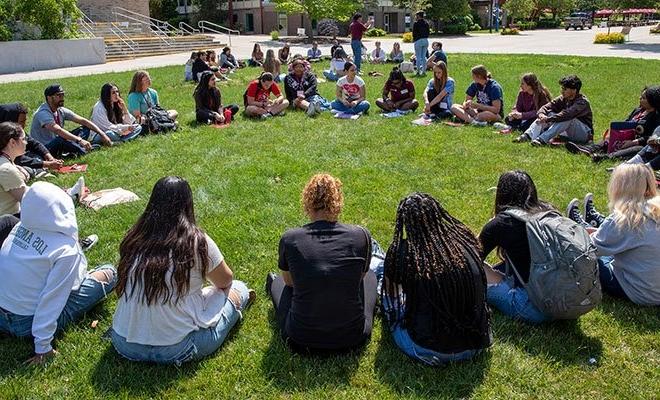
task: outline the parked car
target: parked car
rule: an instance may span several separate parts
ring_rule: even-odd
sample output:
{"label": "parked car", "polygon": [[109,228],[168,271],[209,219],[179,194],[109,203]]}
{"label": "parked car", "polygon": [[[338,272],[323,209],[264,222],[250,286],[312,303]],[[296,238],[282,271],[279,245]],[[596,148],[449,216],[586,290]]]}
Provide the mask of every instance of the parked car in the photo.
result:
{"label": "parked car", "polygon": [[573,28],[577,30],[578,28],[582,30],[586,28],[591,29],[593,24],[593,22],[590,13],[582,12],[577,12],[570,15],[570,16],[565,18],[563,22],[565,30],[568,30],[569,28]]}

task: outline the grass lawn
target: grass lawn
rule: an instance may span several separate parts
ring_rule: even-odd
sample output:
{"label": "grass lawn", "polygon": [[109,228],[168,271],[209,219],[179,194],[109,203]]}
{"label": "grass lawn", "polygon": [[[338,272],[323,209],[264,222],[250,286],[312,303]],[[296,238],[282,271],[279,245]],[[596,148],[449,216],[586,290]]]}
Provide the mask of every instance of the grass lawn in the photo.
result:
{"label": "grass lawn", "polygon": [[[434,369],[412,362],[396,349],[380,317],[376,318],[372,340],[361,354],[323,359],[291,356],[275,332],[272,307],[263,288],[266,272],[276,270],[278,237],[287,229],[305,223],[299,200],[302,187],[312,174],[325,171],[342,178],[346,197],[342,221],[366,226],[384,247],[390,245],[397,201],[414,190],[431,193],[477,233],[492,214],[495,193],[489,191],[504,170],[525,169],[534,177],[541,197],[561,208],[572,198],[593,190],[598,208],[606,210],[607,163],[597,165],[561,150],[511,143],[511,138],[484,128],[410,125],[411,115],[393,120],[378,116],[374,103],[386,78],[365,77],[372,112],[356,121],[335,120],[328,112],[311,121],[300,111],[262,122],[240,118],[229,128],[220,130],[194,124],[193,85],[183,82],[183,66],[150,70],[153,82],[165,107],[179,109],[181,129],[173,134],[146,137],[125,145],[93,153],[83,160],[91,165],[84,178],[92,190],[122,187],[136,192],[141,201],[95,211],[77,208],[82,235],[97,233],[102,241],[88,253],[90,266],[118,260],[118,246],[126,231],[142,212],[155,181],[168,173],[185,177],[193,188],[198,223],[215,239],[237,277],[256,289],[259,299],[246,313],[242,324],[216,354],[206,360],[179,368],[132,363],[119,357],[101,335],[110,327],[116,300],[114,295],[85,319],[67,329],[55,344],[61,355],[45,369],[22,367],[34,348],[29,340],[0,339],[0,399],[62,398],[195,398],[274,399],[523,398],[656,399],[660,392],[660,316],[657,308],[644,308],[606,297],[602,305],[576,322],[558,322],[536,327],[512,321],[493,311],[494,346],[476,360]],[[450,75],[455,77],[459,102],[470,80],[469,67],[483,62],[504,88],[506,111],[516,102],[519,75],[532,70],[557,95],[560,76],[578,73],[594,110],[596,133],[601,134],[611,120],[624,119],[637,103],[640,90],[660,76],[660,62],[646,60],[518,55],[463,55],[450,55]],[[132,74],[127,72],[63,79],[59,81],[67,91],[66,106],[87,117],[105,81],[118,83],[125,99]],[[43,100],[42,93],[50,80],[0,85],[0,103],[23,101],[34,111]],[[232,75],[233,81],[221,87],[224,103],[241,103],[247,82],[258,74],[253,68]],[[62,175],[52,181],[62,186],[72,184],[78,176]],[[334,95],[334,84],[322,83],[319,90],[329,99]],[[415,78],[419,100],[428,78]],[[363,68],[388,73],[389,66]],[[100,322],[95,330],[89,325],[97,318]]]}

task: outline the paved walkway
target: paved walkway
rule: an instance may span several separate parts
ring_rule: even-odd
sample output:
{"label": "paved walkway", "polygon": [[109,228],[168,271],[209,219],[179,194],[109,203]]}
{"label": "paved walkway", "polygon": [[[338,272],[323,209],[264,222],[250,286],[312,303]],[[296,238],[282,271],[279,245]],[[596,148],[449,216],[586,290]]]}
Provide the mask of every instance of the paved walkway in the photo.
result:
{"label": "paved walkway", "polygon": [[[535,54],[593,56],[635,58],[660,60],[660,35],[651,35],[648,27],[637,27],[632,29],[628,43],[621,45],[593,45],[593,39],[596,32],[606,32],[608,29],[596,29],[581,31],[547,30],[527,31],[515,36],[504,36],[497,34],[472,34],[464,36],[444,37],[440,39],[443,43],[443,48],[449,53]],[[108,63],[100,65],[94,65],[24,73],[0,75],[0,83],[57,78],[126,71],[173,65],[183,65],[189,57],[189,52],[169,55],[142,58]],[[282,46],[282,42],[272,42],[269,36],[259,35],[232,36],[232,51],[238,58],[249,58],[254,44],[258,43],[264,48],[277,48]],[[382,38],[383,48],[388,52],[396,39]],[[300,53],[305,54],[309,46],[292,46],[292,54]],[[402,43],[403,52],[413,52],[412,43]],[[371,51],[374,39],[368,39],[366,45]],[[328,54],[330,46],[320,46],[324,54]],[[218,35],[217,41],[226,42],[226,35]],[[613,33],[621,28],[612,28]]]}

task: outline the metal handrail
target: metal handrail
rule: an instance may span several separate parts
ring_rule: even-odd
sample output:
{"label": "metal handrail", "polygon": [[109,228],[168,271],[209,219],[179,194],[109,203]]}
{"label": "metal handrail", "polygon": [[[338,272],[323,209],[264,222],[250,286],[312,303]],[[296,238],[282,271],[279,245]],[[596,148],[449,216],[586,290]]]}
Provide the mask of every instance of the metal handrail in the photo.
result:
{"label": "metal handrail", "polygon": [[200,30],[195,28],[188,24],[182,21],[178,24],[179,29],[184,33],[193,34],[201,33],[200,32]]}
{"label": "metal handrail", "polygon": [[88,37],[92,37],[93,38],[97,36],[94,32],[93,28],[92,28],[94,23],[83,11],[78,8],[79,14],[80,12],[80,17],[78,21],[80,25],[86,32]]}
{"label": "metal handrail", "polygon": [[128,47],[133,51],[136,51],[136,47],[138,47],[138,44],[133,40],[119,27],[111,23],[110,27],[110,31],[120,40]]}
{"label": "metal handrail", "polygon": [[[231,29],[225,27],[205,20],[198,21],[198,25],[203,34],[205,30],[219,34],[227,34],[229,39],[229,46],[231,46],[231,34],[234,33],[237,35],[240,35],[240,31]],[[209,27],[204,25],[209,25],[216,28],[221,29],[227,32],[222,32],[215,29]]]}
{"label": "metal handrail", "polygon": [[[169,23],[170,22],[160,20],[146,15],[135,12],[119,6],[112,6],[113,14],[128,17],[124,14],[130,14],[131,18],[135,20],[139,18],[143,19],[138,21],[147,24],[158,27],[158,30],[162,32],[163,31],[163,27],[167,28],[166,34],[170,30],[175,34],[180,35],[181,31]],[[118,10],[121,13],[117,13]]]}
{"label": "metal handrail", "polygon": [[113,13],[117,21],[117,17],[122,17],[139,23],[148,26],[153,33],[168,46],[171,46],[172,42],[168,40],[168,32],[164,31],[160,26],[152,22],[147,22],[134,17],[115,10]]}

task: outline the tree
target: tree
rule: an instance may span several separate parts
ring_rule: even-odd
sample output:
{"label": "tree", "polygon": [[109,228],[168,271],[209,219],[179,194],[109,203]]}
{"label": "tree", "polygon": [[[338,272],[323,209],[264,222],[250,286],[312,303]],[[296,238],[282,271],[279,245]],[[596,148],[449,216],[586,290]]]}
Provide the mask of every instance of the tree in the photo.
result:
{"label": "tree", "polygon": [[166,21],[179,17],[177,10],[177,0],[149,0],[149,6],[150,16],[157,19],[161,20]]}
{"label": "tree", "polygon": [[77,33],[77,27],[74,21],[81,15],[76,5],[76,0],[16,0],[14,3],[14,18],[24,23],[34,25],[40,28],[41,34],[41,39],[58,39],[71,37],[75,37]]}
{"label": "tree", "polygon": [[526,19],[531,17],[531,15],[535,8],[535,3],[531,0],[507,0],[503,7],[509,14],[510,19],[515,22],[517,18],[524,18]]}
{"label": "tree", "polygon": [[413,14],[419,11],[425,11],[432,6],[431,0],[394,0],[393,3],[398,6],[402,8],[409,9]]}
{"label": "tree", "polygon": [[[319,20],[323,18],[327,18],[342,21],[346,21],[358,10],[365,6],[365,1],[349,0],[273,0],[276,5],[276,10],[291,14],[306,14],[310,20]],[[312,31],[310,30],[310,39],[312,36]]]}
{"label": "tree", "polygon": [[211,22],[217,23],[221,23],[225,18],[226,13],[221,9],[221,5],[227,0],[193,0],[193,4],[196,5],[198,9],[195,18],[197,20],[207,20]]}
{"label": "tree", "polygon": [[13,19],[13,10],[12,3],[8,0],[0,0],[0,41],[10,41],[12,38],[12,29],[10,24]]}
{"label": "tree", "polygon": [[452,19],[461,19],[471,11],[467,0],[430,0],[430,7],[427,11],[428,17],[433,20],[437,20],[448,21]]}

